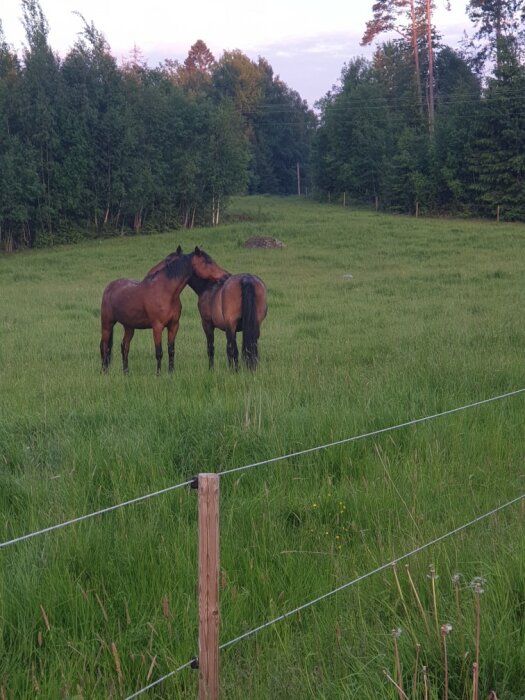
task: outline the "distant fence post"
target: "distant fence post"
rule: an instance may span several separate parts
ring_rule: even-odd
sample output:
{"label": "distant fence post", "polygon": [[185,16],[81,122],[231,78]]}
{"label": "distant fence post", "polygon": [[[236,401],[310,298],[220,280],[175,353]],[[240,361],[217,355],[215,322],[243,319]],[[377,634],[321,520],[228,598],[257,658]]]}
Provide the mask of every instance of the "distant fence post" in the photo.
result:
{"label": "distant fence post", "polygon": [[219,503],[219,475],[206,473],[198,475],[198,504],[199,582],[198,586],[199,594],[199,700],[218,700],[219,694]]}

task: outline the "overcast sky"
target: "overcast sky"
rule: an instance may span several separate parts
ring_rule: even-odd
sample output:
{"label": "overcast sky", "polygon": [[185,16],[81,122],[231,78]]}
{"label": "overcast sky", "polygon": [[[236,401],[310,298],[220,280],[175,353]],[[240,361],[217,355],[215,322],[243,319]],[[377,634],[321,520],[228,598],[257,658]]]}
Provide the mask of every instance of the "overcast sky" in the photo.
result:
{"label": "overcast sky", "polygon": [[[174,0],[147,0],[143,2],[124,0],[39,0],[49,24],[49,43],[62,56],[73,45],[83,25],[76,11],[105,35],[115,58],[127,58],[134,46],[138,47],[149,64],[154,66],[166,58],[184,60],[191,45],[198,39],[202,39],[218,59],[225,50],[239,49],[253,59],[263,55],[287,85],[298,92],[311,106],[337,83],[344,64],[357,55],[370,55],[371,50],[358,46],[366,23],[371,17],[374,0],[262,0],[253,3],[242,0],[201,0],[178,2]],[[466,0],[451,0],[452,11],[445,11],[445,0],[436,0],[435,24],[447,44],[455,49],[465,30],[472,34],[472,27],[465,14]],[[25,38],[21,20],[22,13],[20,0],[0,0],[0,17],[7,42],[18,50],[23,46]]]}

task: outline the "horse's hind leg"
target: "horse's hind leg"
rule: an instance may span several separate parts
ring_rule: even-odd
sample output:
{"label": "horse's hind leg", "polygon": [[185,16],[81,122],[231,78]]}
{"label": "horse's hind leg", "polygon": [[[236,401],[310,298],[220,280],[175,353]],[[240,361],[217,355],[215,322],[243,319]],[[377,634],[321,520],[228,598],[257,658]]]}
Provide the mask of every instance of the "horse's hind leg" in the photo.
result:
{"label": "horse's hind leg", "polygon": [[205,333],[207,341],[207,349],[209,364],[209,368],[211,371],[214,367],[214,327],[211,323],[203,321],[202,323],[203,329]]}
{"label": "horse's hind leg", "polygon": [[102,371],[107,373],[111,359],[111,355],[113,340],[113,333],[114,323],[103,323],[102,328],[100,346],[100,350],[102,366]]}
{"label": "horse's hind leg", "polygon": [[226,331],[227,343],[227,354],[229,367],[238,370],[238,348],[236,340],[236,332],[228,328]]}
{"label": "horse's hind leg", "polygon": [[128,374],[128,359],[130,344],[134,334],[134,329],[129,327],[125,327],[123,339],[121,344],[121,348],[123,368],[124,373]]}
{"label": "horse's hind leg", "polygon": [[177,319],[176,321],[172,321],[168,326],[168,344],[169,372],[174,372],[175,343],[175,339],[178,331],[179,325],[179,320]]}

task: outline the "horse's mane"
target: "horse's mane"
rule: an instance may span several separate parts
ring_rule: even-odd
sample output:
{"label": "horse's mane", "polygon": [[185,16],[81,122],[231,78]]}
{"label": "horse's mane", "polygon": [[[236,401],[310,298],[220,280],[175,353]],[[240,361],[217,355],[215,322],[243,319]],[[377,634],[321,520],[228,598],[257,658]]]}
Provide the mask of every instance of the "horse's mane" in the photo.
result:
{"label": "horse's mane", "polygon": [[189,257],[176,251],[171,253],[149,270],[144,279],[147,280],[153,280],[159,273],[163,272],[170,278],[176,278],[188,273],[189,261]]}

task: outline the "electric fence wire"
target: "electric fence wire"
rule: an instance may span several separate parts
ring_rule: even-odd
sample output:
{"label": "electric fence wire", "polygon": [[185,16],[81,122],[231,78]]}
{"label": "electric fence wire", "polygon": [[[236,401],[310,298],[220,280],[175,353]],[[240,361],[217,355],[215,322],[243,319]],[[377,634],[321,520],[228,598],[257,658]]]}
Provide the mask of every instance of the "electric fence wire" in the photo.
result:
{"label": "electric fence wire", "polygon": [[195,480],[191,480],[164,488],[160,490],[125,501],[118,504],[106,507],[97,511],[74,518],[55,525],[44,528],[37,531],[20,536],[4,542],[0,543],[0,549],[5,548],[9,546],[35,537],[40,535],[64,528],[70,525],[75,524],[106,513],[111,512],[129,505],[136,504],[166,493],[191,485]]}
{"label": "electric fence wire", "polygon": [[[223,471],[217,473],[220,477],[278,462],[295,457],[320,451],[336,446],[346,444],[425,422],[472,408],[521,394],[525,392],[524,388],[489,398],[427,416],[415,419],[396,425],[383,428],[318,446],[313,447]],[[155,491],[72,519],[0,543],[0,549],[63,528],[124,507],[142,502],[178,489],[195,484],[195,478],[190,480]]]}
{"label": "electric fence wire", "polygon": [[[525,498],[524,493],[501,505],[444,534],[437,537],[424,544],[419,546],[408,552],[381,565],[374,569],[343,584],[328,592],[323,594],[248,631],[220,645],[219,650],[224,650],[233,645],[257,634],[267,628],[317,604],[322,601],[373,576],[459,533],[497,513],[519,502]],[[193,659],[126,698],[128,700],[137,697],[176,674],[180,671],[195,664],[196,659]]]}
{"label": "electric fence wire", "polygon": [[181,671],[191,666],[195,663],[195,658],[190,660],[176,669],[168,673],[146,686],[130,695],[125,698],[125,700],[131,700],[134,698],[138,697],[144,693],[162,683],[169,678],[175,675]]}
{"label": "electric fence wire", "polygon": [[223,471],[218,473],[219,476],[224,476],[265,465],[274,463],[294,457],[303,455],[319,451],[336,446],[346,444],[407,427],[415,425],[472,408],[517,395],[525,392],[524,388],[500,395],[451,409],[446,410],[435,414],[411,420],[397,425],[379,429],[348,438],[344,438],[324,445],[309,448],[273,458]]}

